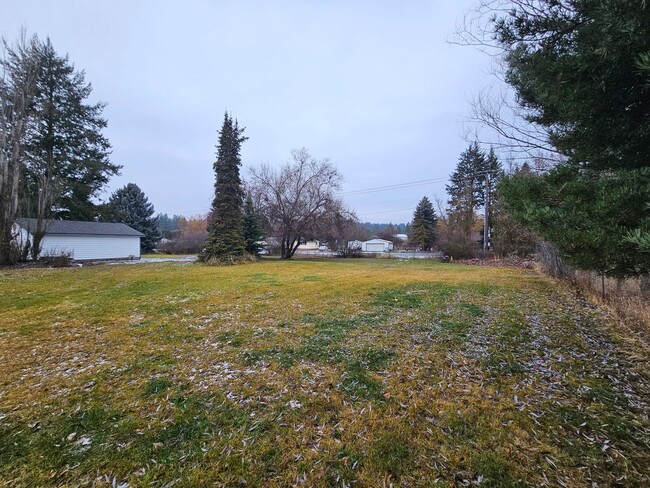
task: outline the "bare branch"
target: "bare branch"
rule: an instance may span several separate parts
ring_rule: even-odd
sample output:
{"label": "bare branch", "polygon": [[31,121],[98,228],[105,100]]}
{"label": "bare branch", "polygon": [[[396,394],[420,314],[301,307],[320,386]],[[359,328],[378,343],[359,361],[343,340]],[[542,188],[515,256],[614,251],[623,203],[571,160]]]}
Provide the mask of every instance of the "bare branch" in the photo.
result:
{"label": "bare branch", "polygon": [[276,170],[268,165],[262,165],[250,169],[249,187],[254,195],[265,221],[268,231],[281,239],[282,257],[286,259],[291,257],[303,238],[312,238],[323,232],[336,216],[344,214],[342,203],[335,198],[335,193],[341,188],[342,177],[336,168],[327,159],[317,160],[311,156],[307,150],[303,148],[292,152],[292,160]]}

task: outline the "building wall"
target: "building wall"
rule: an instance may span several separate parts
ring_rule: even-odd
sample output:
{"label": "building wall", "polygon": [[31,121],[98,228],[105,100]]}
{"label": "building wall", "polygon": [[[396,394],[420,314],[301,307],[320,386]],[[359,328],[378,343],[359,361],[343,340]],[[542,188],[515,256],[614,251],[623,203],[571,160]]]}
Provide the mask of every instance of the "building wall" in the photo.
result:
{"label": "building wall", "polygon": [[378,239],[371,239],[373,240],[366,241],[362,243],[362,251],[371,252],[385,252],[393,250],[393,243],[389,241],[386,241]]}
{"label": "building wall", "polygon": [[73,259],[78,260],[109,259],[140,258],[140,238],[132,236],[98,236],[76,235],[46,235],[43,240],[41,256],[48,255],[58,255],[64,253],[71,253]]}
{"label": "building wall", "polygon": [[297,249],[298,251],[317,250],[319,249],[320,243],[318,240],[310,240],[312,241],[308,241],[303,244],[299,245]]}

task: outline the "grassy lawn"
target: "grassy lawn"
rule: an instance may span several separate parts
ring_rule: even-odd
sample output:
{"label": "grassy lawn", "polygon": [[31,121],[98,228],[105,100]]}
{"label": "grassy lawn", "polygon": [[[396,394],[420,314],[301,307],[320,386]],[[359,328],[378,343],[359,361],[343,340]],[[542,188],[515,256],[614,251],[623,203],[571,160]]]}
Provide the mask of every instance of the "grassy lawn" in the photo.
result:
{"label": "grassy lawn", "polygon": [[196,254],[176,254],[154,253],[149,253],[147,254],[143,254],[142,253],[141,258],[183,258],[192,256],[196,256]]}
{"label": "grassy lawn", "polygon": [[293,486],[472,486],[650,486],[649,349],[616,333],[617,326],[595,308],[575,298],[561,285],[528,271],[410,261],[353,260],[268,262],[221,268],[175,263],[0,271],[0,484],[15,486]]}

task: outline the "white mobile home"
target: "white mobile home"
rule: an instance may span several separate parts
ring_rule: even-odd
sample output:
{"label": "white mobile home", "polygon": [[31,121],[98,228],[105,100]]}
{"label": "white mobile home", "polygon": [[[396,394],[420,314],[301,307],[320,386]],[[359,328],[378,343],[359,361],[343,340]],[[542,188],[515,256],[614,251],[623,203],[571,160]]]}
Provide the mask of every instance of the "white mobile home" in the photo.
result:
{"label": "white mobile home", "polygon": [[[132,259],[140,259],[140,239],[144,235],[123,223],[85,222],[80,221],[46,220],[45,235],[42,241],[41,256],[68,254],[75,260]],[[36,227],[36,220],[20,218],[16,221],[18,233],[18,239],[23,243],[32,239],[32,233]]]}

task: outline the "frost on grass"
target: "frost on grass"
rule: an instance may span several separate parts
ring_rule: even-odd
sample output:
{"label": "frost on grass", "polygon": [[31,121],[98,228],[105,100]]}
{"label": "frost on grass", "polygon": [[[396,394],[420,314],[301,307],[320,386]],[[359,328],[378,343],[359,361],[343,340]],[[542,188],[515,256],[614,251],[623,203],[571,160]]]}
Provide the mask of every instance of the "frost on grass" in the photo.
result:
{"label": "frost on grass", "polygon": [[[0,480],[20,485],[83,484],[102,486],[178,485],[323,486],[418,486],[436,481],[445,485],[649,485],[648,347],[616,336],[616,326],[598,310],[544,279],[520,270],[476,269],[426,263],[357,262],[262,263],[225,269],[155,265],[107,271],[106,267],[39,274],[37,281],[22,271],[4,278],[17,293],[42,287],[49,299],[17,305],[6,298],[0,321],[0,359],[6,367],[0,383],[0,435],[9,441],[0,445]],[[77,292],[81,285],[93,288],[86,296]],[[329,280],[303,279],[317,274]]]}

